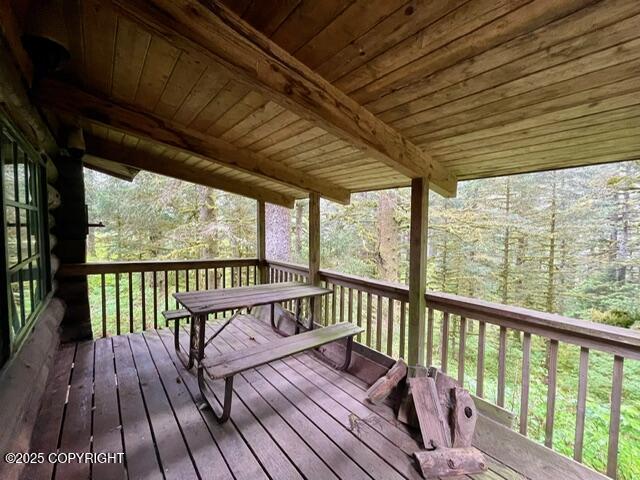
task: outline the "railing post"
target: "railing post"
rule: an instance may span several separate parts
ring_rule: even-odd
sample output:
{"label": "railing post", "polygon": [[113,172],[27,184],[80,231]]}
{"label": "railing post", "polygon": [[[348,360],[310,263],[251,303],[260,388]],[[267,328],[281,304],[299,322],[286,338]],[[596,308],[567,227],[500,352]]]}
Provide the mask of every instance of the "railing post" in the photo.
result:
{"label": "railing post", "polygon": [[426,304],[425,300],[426,278],[428,207],[429,183],[427,178],[417,178],[412,180],[411,187],[410,245],[409,262],[409,318],[408,341],[408,362],[409,366],[424,365],[425,335],[425,312]]}
{"label": "railing post", "polygon": [[[308,246],[309,268],[309,284],[313,285],[320,286],[320,277],[319,273],[320,269],[320,196],[316,193],[310,193],[309,198],[309,239]],[[313,322],[318,322],[320,318],[320,310],[321,308],[320,297],[314,297],[311,302],[311,316]]]}
{"label": "railing post", "polygon": [[266,262],[266,225],[265,202],[261,200],[257,200],[257,254],[259,274],[259,283],[264,284],[268,283],[268,268]]}

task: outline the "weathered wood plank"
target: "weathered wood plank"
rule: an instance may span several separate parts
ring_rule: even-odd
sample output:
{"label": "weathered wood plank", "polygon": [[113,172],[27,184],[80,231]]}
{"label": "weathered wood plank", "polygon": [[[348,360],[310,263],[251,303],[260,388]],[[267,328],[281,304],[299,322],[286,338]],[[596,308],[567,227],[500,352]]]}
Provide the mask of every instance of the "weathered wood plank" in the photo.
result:
{"label": "weathered wood plank", "polygon": [[[94,345],[92,341],[78,343],[69,391],[65,417],[60,439],[60,451],[81,453],[90,451],[92,431],[92,406],[93,396],[92,388],[94,369]],[[55,466],[55,474],[60,478],[89,478],[90,463],[61,463]]]}
{"label": "weathered wood plank", "polygon": [[574,447],[574,459],[580,463],[582,460],[582,455],[584,435],[588,378],[589,354],[589,349],[582,347],[580,353],[579,373],[578,394],[576,409],[576,425]]}
{"label": "weathered wood plank", "polygon": [[622,393],[623,375],[624,358],[620,356],[614,356],[611,398],[611,409],[609,425],[609,434],[607,464],[607,475],[612,478],[617,478],[618,454],[618,449],[620,430]]}
{"label": "weathered wood plank", "polygon": [[[117,453],[124,452],[121,433],[121,424],[118,401],[112,342],[110,338],[96,340],[95,347],[94,410],[93,415],[93,452]],[[97,463],[92,466],[92,478],[98,480],[103,479],[107,480],[126,479],[126,474],[124,462],[119,463]]]}
{"label": "weathered wood plank", "polygon": [[129,343],[125,336],[113,337],[113,344],[115,359],[115,366],[118,379],[118,394],[125,447],[127,451],[137,453],[127,457],[127,471],[129,478],[139,478],[164,479],[154,444],[154,440],[147,417],[144,403],[141,392],[138,378]]}
{"label": "weathered wood plank", "polygon": [[165,478],[184,479],[198,479],[197,474],[189,452],[182,436],[181,430],[161,383],[143,336],[139,334],[129,335],[129,341],[147,412],[153,435]]}

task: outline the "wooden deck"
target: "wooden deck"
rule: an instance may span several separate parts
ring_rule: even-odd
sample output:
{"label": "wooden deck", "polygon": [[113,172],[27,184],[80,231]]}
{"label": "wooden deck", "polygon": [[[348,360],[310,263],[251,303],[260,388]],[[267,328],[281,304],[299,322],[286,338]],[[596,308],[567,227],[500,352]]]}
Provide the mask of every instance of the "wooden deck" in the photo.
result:
{"label": "wooden deck", "polygon": [[[312,353],[302,354],[246,372],[236,378],[231,421],[218,425],[210,413],[202,408],[195,375],[184,370],[173,349],[173,335],[167,330],[153,330],[140,334],[131,334],[64,346],[58,352],[34,433],[32,452],[125,452],[125,464],[86,464],[30,465],[23,475],[25,479],[129,478],[278,479],[313,478],[384,479],[421,478],[410,456],[419,446],[403,425],[397,425],[391,408],[366,404],[364,383],[351,375],[331,369]],[[244,348],[265,341],[275,334],[266,326],[240,317],[207,349],[208,354]],[[527,478],[489,457],[490,471],[472,478],[497,480]]]}

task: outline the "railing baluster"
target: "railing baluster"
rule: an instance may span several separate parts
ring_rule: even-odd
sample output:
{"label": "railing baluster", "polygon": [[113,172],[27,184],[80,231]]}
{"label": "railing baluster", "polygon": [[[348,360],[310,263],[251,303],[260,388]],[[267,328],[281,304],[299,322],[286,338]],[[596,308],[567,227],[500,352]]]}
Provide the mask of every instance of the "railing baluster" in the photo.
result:
{"label": "railing baluster", "polygon": [[611,402],[607,463],[607,475],[612,478],[617,478],[617,462],[621,413],[621,402],[622,394],[623,374],[624,358],[616,355],[614,357],[612,381]]}
{"label": "railing baluster", "polygon": [[548,380],[547,403],[547,409],[545,429],[545,445],[550,448],[552,448],[553,442],[553,434],[555,411],[557,376],[558,340],[549,340],[549,357]]}
{"label": "railing baluster", "polygon": [[381,352],[382,338],[382,317],[383,313],[382,296],[377,294],[376,318],[376,350]]}
{"label": "railing baluster", "polygon": [[120,336],[121,330],[120,321],[120,274],[116,272],[115,277],[115,286],[116,294],[115,298],[116,312],[116,334]]}
{"label": "railing baluster", "polygon": [[[175,286],[174,293],[178,293],[180,291],[179,286],[179,273],[177,269],[175,271]],[[179,301],[175,300],[175,307],[177,310],[178,306],[178,302]]]}
{"label": "railing baluster", "polygon": [[209,276],[210,270],[209,268],[205,268],[204,272],[205,290],[209,290]]}
{"label": "railing baluster", "polygon": [[522,346],[523,350],[522,369],[521,403],[520,408],[520,422],[519,429],[521,434],[526,436],[528,423],[528,405],[530,381],[530,364],[531,342],[531,333],[525,332],[523,336],[523,342]]}
{"label": "railing baluster", "polygon": [[142,320],[142,330],[146,330],[147,329],[146,318],[146,311],[145,278],[145,272],[141,272],[141,298]]}
{"label": "railing baluster", "polygon": [[505,386],[506,364],[506,349],[507,331],[506,327],[501,326],[499,334],[498,370],[498,379],[497,400],[497,404],[502,407],[504,407],[505,399]]}
{"label": "railing baluster", "polygon": [[485,355],[486,327],[486,323],[479,320],[478,346],[477,361],[477,368],[476,377],[477,381],[476,386],[476,395],[479,397],[483,397],[484,393],[484,365]]}
{"label": "railing baluster", "polygon": [[388,356],[393,356],[394,324],[394,303],[393,299],[389,298],[388,301],[387,336],[387,346],[386,351]]}
{"label": "railing baluster", "polygon": [[[324,326],[328,326],[329,311],[329,307],[330,295],[324,295],[323,298],[323,310]],[[324,287],[328,289],[330,288],[328,282],[324,282]]]}
{"label": "railing baluster", "polygon": [[106,302],[105,275],[103,272],[101,275],[101,302],[102,324],[102,337],[107,337],[106,326]]}
{"label": "railing baluster", "polygon": [[348,322],[351,323],[353,322],[353,288],[349,288],[348,293]]}
{"label": "railing baluster", "polygon": [[344,293],[344,286],[340,286],[340,322],[344,322],[344,306],[345,308],[344,301],[345,297]]}
{"label": "railing baluster", "polygon": [[156,329],[158,328],[157,321],[158,308],[157,307],[157,272],[153,270],[153,320],[154,328]]}
{"label": "railing baluster", "polygon": [[428,308],[427,313],[427,366],[429,367],[433,365],[433,353],[434,341],[433,337],[434,329],[434,311],[432,308]]}
{"label": "railing baluster", "polygon": [[227,273],[227,269],[228,268],[224,267],[222,269],[222,287],[223,289],[226,288],[227,283],[226,281]]}
{"label": "railing baluster", "polygon": [[190,291],[190,271],[191,270],[187,269],[185,271],[185,291],[188,292]]}
{"label": "railing baluster", "polygon": [[[359,327],[363,326],[362,325],[362,291],[358,289],[357,294],[357,301],[356,322]],[[360,342],[362,341],[362,333],[359,333],[357,337],[357,341]]]}
{"label": "railing baluster", "polygon": [[582,462],[582,457],[584,434],[586,407],[587,390],[588,380],[589,349],[585,347],[582,347],[580,352],[579,375],[578,394],[576,414],[576,425],[574,447],[574,459],[579,462]]}
{"label": "railing baluster", "polygon": [[406,303],[401,301],[400,306],[400,336],[399,357],[403,359],[405,355],[406,327]]}
{"label": "railing baluster", "polygon": [[[164,270],[164,297],[165,302],[164,303],[165,307],[165,311],[169,309],[168,302],[169,304],[168,283],[169,278],[168,271],[169,270]],[[168,326],[168,319],[165,323],[165,326]]]}
{"label": "railing baluster", "polygon": [[371,346],[372,334],[372,294],[369,292],[367,292],[367,315],[366,338],[366,345],[370,347]]}
{"label": "railing baluster", "polygon": [[332,300],[331,319],[331,323],[334,324],[336,323],[337,300],[337,291],[338,287],[335,283],[333,286]]}
{"label": "railing baluster", "polygon": [[196,291],[200,290],[200,271],[201,270],[197,269],[195,271],[195,277]]}
{"label": "railing baluster", "polygon": [[465,365],[466,333],[467,335],[467,319],[461,315],[459,325],[459,340],[458,363],[458,381],[460,386],[464,387]]}
{"label": "railing baluster", "polygon": [[133,298],[133,286],[132,284],[133,276],[132,272],[129,272],[128,277],[128,291],[129,299],[128,297],[129,303],[129,333],[133,333],[134,329],[134,325]]}
{"label": "railing baluster", "polygon": [[443,312],[442,326],[441,349],[441,368],[444,373],[447,373],[448,369],[448,355],[449,333],[449,312]]}

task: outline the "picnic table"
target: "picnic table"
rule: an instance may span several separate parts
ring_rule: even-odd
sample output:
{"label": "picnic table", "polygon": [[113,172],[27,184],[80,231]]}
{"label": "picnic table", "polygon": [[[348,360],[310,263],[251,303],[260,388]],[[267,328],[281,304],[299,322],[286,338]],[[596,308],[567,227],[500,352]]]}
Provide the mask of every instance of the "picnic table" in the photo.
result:
{"label": "picnic table", "polygon": [[[332,293],[330,289],[295,282],[268,284],[222,289],[174,293],[174,297],[184,308],[188,314],[182,316],[191,316],[188,356],[184,356],[179,343],[179,316],[176,316],[175,343],[176,352],[188,370],[197,362],[198,383],[203,397],[220,422],[226,421],[229,417],[231,405],[233,378],[235,374],[271,361],[324,345],[342,339],[347,339],[346,360],[342,368],[346,369],[350,361],[353,337],[363,329],[345,322],[313,332],[313,301],[310,305],[309,325],[302,325],[300,302],[304,299],[309,299]],[[253,307],[264,305],[271,305],[271,327],[286,337],[274,323],[274,303],[296,300],[296,335],[268,345],[264,345],[228,356],[223,355],[215,359],[209,359],[205,362],[205,347],[244,310],[250,312]],[[225,391],[222,415],[216,414],[212,404],[216,402],[210,388],[204,377],[206,368],[211,379],[225,379]],[[226,319],[208,339],[206,339],[206,322],[209,315],[225,311],[234,311],[233,315]],[[305,327],[308,332],[297,335],[301,326]]]}

